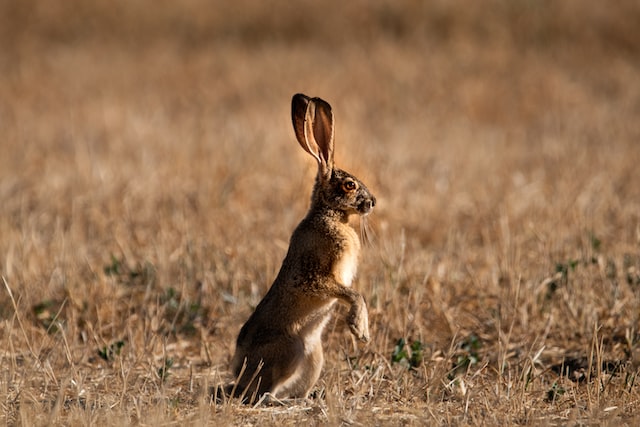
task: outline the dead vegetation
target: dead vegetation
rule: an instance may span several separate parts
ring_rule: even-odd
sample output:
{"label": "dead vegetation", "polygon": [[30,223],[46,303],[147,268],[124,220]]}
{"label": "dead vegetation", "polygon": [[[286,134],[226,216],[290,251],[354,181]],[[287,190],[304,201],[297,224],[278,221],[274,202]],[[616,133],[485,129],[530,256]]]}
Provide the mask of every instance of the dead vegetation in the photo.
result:
{"label": "dead vegetation", "polygon": [[[640,10],[636,2],[526,1],[344,2],[138,2],[100,1],[9,1],[0,5],[0,325],[0,412],[8,425],[198,425],[341,424],[372,425],[637,424],[640,398],[637,379],[640,356],[640,145]],[[376,237],[364,253],[356,285],[370,305],[372,341],[366,347],[353,342],[339,315],[326,336],[326,369],[311,400],[253,407],[211,401],[208,388],[228,378],[228,361],[238,329],[269,286],[282,260],[291,231],[306,210],[314,167],[296,146],[289,119],[289,97],[298,91],[321,96],[333,104],[338,120],[336,162],[368,183],[380,202],[370,220]]]}

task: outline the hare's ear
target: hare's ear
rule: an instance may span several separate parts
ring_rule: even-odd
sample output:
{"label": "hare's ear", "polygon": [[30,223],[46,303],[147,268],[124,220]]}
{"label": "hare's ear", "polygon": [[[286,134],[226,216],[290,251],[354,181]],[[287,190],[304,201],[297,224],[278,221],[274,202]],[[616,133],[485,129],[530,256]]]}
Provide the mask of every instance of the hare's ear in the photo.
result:
{"label": "hare's ear", "polygon": [[311,104],[315,105],[313,116],[312,125],[307,119],[307,129],[312,130],[312,132],[307,131],[307,135],[311,134],[316,143],[319,148],[322,161],[320,165],[322,173],[328,178],[330,177],[334,166],[333,160],[334,144],[334,119],[331,107],[327,102],[319,98],[313,98],[310,103],[310,107],[307,112],[312,109]]}
{"label": "hare's ear", "polygon": [[325,178],[330,177],[333,169],[334,120],[330,105],[320,98],[310,98],[302,94],[295,94],[292,100],[292,117],[293,125],[296,137],[302,148],[314,157],[319,165],[319,173]]}
{"label": "hare's ear", "polygon": [[307,139],[305,133],[305,122],[311,99],[305,95],[298,93],[292,97],[292,121],[296,137],[302,148],[310,154],[320,163],[319,151],[317,146],[312,146]]}

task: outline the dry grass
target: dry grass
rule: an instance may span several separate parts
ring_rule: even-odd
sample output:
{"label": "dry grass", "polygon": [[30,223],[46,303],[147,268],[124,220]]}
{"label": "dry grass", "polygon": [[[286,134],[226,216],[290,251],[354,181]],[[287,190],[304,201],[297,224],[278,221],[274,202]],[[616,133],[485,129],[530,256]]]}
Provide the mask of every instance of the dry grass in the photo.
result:
{"label": "dry grass", "polygon": [[[0,411],[7,425],[65,425],[344,424],[367,425],[637,424],[640,398],[637,376],[640,359],[640,96],[640,8],[635,1],[492,1],[475,4],[459,1],[254,2],[239,0],[224,5],[201,1],[19,1],[0,4],[0,317]],[[286,250],[289,234],[306,210],[315,165],[296,145],[289,121],[289,97],[298,90],[330,101],[338,120],[337,164],[361,177],[378,197],[379,207],[370,218],[377,237],[364,254],[356,286],[370,304],[372,342],[364,347],[354,342],[338,315],[326,338],[326,367],[313,400],[247,408],[234,402],[217,405],[203,391],[228,377],[227,365],[238,329],[272,281]]]}

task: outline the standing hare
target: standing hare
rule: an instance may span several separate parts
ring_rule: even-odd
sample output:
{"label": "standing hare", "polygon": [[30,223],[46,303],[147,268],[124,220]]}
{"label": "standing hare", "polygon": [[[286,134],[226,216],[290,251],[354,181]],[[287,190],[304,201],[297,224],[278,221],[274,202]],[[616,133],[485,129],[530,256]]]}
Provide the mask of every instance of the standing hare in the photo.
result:
{"label": "standing hare", "polygon": [[352,333],[363,342],[369,341],[368,314],[364,298],[350,287],[356,273],[360,246],[357,234],[348,224],[350,214],[368,215],[377,201],[363,183],[349,173],[334,167],[334,121],[330,104],[319,98],[310,98],[302,94],[295,94],[292,100],[292,121],[296,137],[302,148],[316,160],[319,166],[308,213],[293,232],[288,251],[274,283],[240,331],[231,365],[238,382],[226,390],[230,394],[252,400],[268,392],[276,398],[305,398],[318,379],[324,362],[321,338],[336,299],[349,307],[347,322]]}

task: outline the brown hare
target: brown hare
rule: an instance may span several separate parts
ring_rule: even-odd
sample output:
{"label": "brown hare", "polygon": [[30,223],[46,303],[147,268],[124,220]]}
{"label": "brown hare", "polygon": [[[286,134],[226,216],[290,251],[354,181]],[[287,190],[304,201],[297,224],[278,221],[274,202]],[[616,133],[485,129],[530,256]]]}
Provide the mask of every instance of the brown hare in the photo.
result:
{"label": "brown hare", "polygon": [[335,302],[340,301],[349,307],[347,322],[352,333],[363,342],[369,341],[368,314],[364,298],[350,287],[356,273],[360,246],[358,235],[347,223],[351,214],[368,215],[377,201],[363,183],[351,174],[334,167],[334,120],[330,104],[319,98],[310,98],[302,94],[295,94],[292,100],[292,121],[296,137],[302,148],[318,162],[318,171],[311,198],[310,209],[293,233],[288,251],[274,283],[240,331],[231,365],[238,382],[227,389],[227,393],[242,397],[249,401],[268,393],[277,398],[305,398],[319,378],[324,361],[321,337]]}

